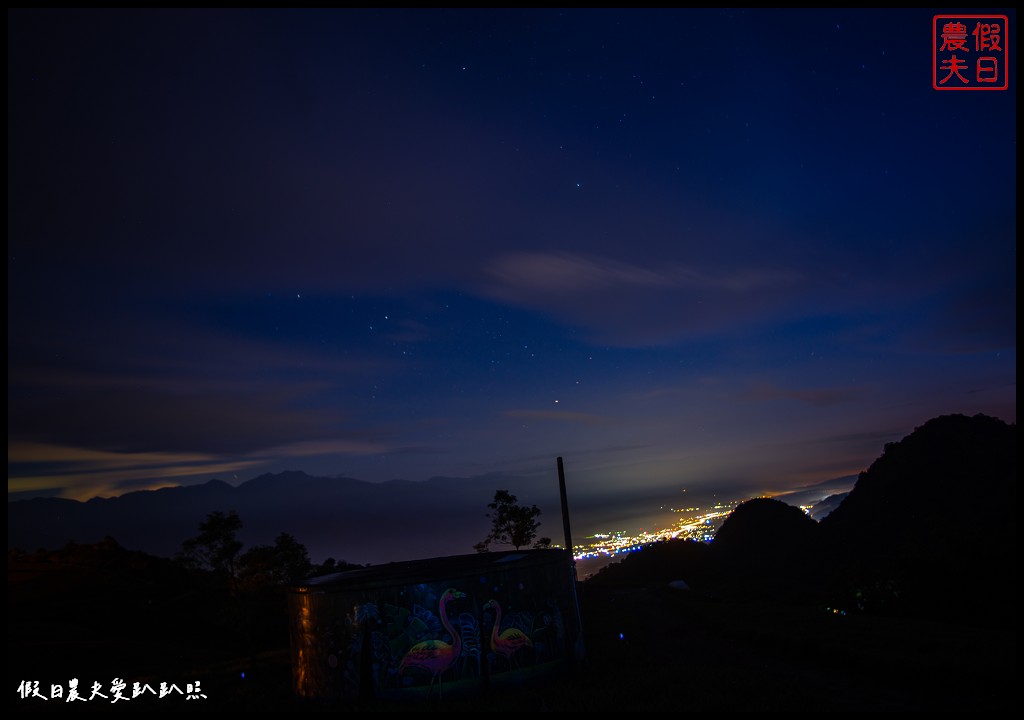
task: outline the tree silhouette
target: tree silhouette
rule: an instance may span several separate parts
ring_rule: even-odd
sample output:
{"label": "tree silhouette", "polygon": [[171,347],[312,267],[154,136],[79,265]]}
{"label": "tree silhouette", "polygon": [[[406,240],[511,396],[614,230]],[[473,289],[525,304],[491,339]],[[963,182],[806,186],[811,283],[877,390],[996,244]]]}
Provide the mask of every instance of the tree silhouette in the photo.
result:
{"label": "tree silhouette", "polygon": [[[540,522],[536,519],[542,512],[535,504],[528,507],[519,505],[516,496],[505,490],[499,490],[495,492],[494,501],[488,504],[491,511],[486,516],[492,519],[492,529],[486,538],[473,546],[479,552],[488,552],[492,543],[511,545],[517,550],[530,544],[536,537]],[[549,538],[540,538],[534,547],[548,547],[551,542]]]}
{"label": "tree silhouette", "polygon": [[200,523],[198,535],[183,542],[180,557],[186,566],[208,570],[232,580],[236,577],[237,561],[243,545],[237,538],[237,532],[244,526],[237,512],[233,510],[227,513],[216,511],[209,514],[204,521]]}
{"label": "tree silhouette", "polygon": [[246,585],[254,586],[267,585],[281,585],[299,580],[310,575],[313,569],[306,547],[289,534],[282,532],[276,537],[274,545],[258,545],[247,550],[238,560],[239,579]]}

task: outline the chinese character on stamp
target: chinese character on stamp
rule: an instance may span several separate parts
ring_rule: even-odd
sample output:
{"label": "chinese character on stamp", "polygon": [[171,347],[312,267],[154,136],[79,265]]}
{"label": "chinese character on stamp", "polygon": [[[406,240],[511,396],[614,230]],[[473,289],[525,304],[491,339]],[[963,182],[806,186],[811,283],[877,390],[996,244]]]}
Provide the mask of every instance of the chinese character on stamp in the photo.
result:
{"label": "chinese character on stamp", "polygon": [[1008,17],[1004,15],[934,15],[933,20],[933,87],[937,90],[1006,90],[1008,86]]}

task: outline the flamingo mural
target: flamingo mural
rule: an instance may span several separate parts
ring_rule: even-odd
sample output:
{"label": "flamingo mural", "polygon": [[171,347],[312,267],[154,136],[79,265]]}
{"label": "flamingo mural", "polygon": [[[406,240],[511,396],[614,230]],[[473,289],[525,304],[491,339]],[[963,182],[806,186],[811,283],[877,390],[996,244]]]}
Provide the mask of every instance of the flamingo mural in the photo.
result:
{"label": "flamingo mural", "polygon": [[511,668],[513,662],[513,658],[518,651],[524,647],[532,647],[533,643],[528,635],[517,628],[511,627],[499,633],[501,622],[502,612],[501,607],[497,600],[491,599],[484,605],[484,610],[493,609],[495,613],[495,618],[491,634],[491,647],[492,651],[505,657]]}
{"label": "flamingo mural", "polygon": [[449,588],[442,595],[439,601],[439,614],[442,625],[452,639],[452,644],[436,639],[426,640],[411,647],[401,661],[399,668],[399,676],[411,667],[419,668],[430,674],[430,681],[427,692],[429,698],[435,679],[438,684],[440,698],[442,694],[442,676],[455,662],[461,654],[461,634],[455,631],[447,617],[447,604],[454,599],[466,597],[465,593]]}

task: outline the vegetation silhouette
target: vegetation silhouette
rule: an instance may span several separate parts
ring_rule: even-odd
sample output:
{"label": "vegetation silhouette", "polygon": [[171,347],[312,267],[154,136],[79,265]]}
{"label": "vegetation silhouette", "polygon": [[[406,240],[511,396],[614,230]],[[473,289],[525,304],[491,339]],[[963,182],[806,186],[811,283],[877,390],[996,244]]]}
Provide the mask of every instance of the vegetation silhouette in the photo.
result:
{"label": "vegetation silhouette", "polygon": [[[741,504],[723,524],[712,544],[676,540],[654,544],[607,568],[578,586],[588,658],[575,674],[540,691],[494,692],[474,700],[432,699],[436,710],[671,711],[1002,711],[1016,704],[1015,563],[1016,426],[990,417],[950,415],[930,420],[899,442],[889,444],[835,511],[818,523],[773,499],[757,499]],[[9,682],[39,678],[44,684],[81,676],[103,682],[129,674],[146,681],[203,682],[207,709],[390,711],[404,708],[381,703],[310,708],[292,695],[285,606],[286,583],[309,561],[302,544],[284,532],[270,546],[234,547],[235,521],[228,512],[202,523],[193,549],[204,552],[204,567],[125,550],[114,540],[33,553],[8,550]],[[331,560],[310,569],[311,574],[344,570],[348,565]],[[9,706],[24,711],[28,699],[14,698]]]}
{"label": "vegetation silhouette", "polygon": [[[486,538],[473,547],[478,552],[487,552],[491,544],[510,545],[517,550],[534,542],[540,523],[537,519],[542,512],[536,505],[526,506],[519,505],[517,497],[506,490],[497,490],[493,501],[487,505],[491,512],[485,515],[492,520],[492,529]],[[546,537],[538,540],[533,547],[544,548],[550,547],[551,539]]]}
{"label": "vegetation silhouette", "polygon": [[184,541],[178,558],[186,567],[209,571],[219,576],[228,582],[234,582],[237,570],[237,561],[243,545],[237,538],[237,534],[244,524],[235,510],[226,513],[222,511],[212,512],[199,524],[199,534]]}
{"label": "vegetation silhouette", "polygon": [[1016,426],[988,416],[945,415],[930,420],[900,441],[887,444],[882,455],[861,475],[847,498],[820,523],[822,543],[832,563],[831,590],[850,607],[893,613],[908,613],[980,623],[1001,623],[1014,612],[1009,600],[1015,595],[1016,518]]}
{"label": "vegetation silhouette", "polygon": [[771,498],[754,498],[738,505],[719,528],[711,545],[712,561],[716,566],[720,584],[728,583],[738,591],[759,598],[772,597],[796,600],[812,598],[820,579],[816,570],[821,560],[818,550],[819,527],[817,522],[799,508]]}
{"label": "vegetation silhouette", "polygon": [[[889,443],[839,506],[819,523],[797,508],[768,497],[741,503],[723,523],[705,554],[685,544],[664,543],[679,550],[645,550],[603,570],[591,580],[596,584],[620,584],[651,576],[648,565],[657,565],[659,582],[674,576],[696,588],[707,582],[715,586],[715,593],[817,603],[846,611],[922,617],[980,625],[1003,625],[1013,614],[1015,551],[1016,426],[988,416],[947,415],[930,420],[899,442]],[[967,497],[983,504],[983,513],[964,503]]]}

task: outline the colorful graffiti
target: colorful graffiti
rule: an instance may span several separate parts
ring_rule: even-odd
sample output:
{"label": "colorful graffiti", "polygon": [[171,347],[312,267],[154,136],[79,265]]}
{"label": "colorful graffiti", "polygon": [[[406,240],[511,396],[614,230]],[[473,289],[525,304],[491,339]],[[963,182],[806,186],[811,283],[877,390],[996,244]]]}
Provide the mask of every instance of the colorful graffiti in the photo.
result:
{"label": "colorful graffiti", "polygon": [[297,691],[306,697],[380,697],[441,698],[453,693],[472,692],[496,683],[516,683],[561,670],[571,655],[571,638],[567,637],[566,619],[574,616],[565,564],[548,562],[538,567],[507,567],[434,582],[400,583],[385,587],[348,587],[343,581],[314,592],[304,589],[293,598],[298,615],[305,625],[293,625],[293,653]]}
{"label": "colorful graffiti", "polygon": [[529,635],[522,629],[514,625],[509,626],[499,632],[502,620],[502,612],[499,601],[492,599],[484,606],[484,610],[493,609],[495,613],[490,640],[491,650],[496,654],[504,657],[512,668],[514,659],[518,651],[524,648],[533,649],[533,643]]}
{"label": "colorful graffiti", "polygon": [[401,676],[411,669],[418,668],[427,672],[430,676],[427,694],[429,695],[436,679],[438,683],[438,696],[442,695],[443,674],[459,659],[462,649],[462,634],[454,630],[447,616],[447,604],[453,599],[466,597],[465,593],[449,588],[442,595],[439,602],[440,623],[452,639],[450,643],[439,639],[429,639],[421,641],[409,648],[402,659],[397,672]]}

